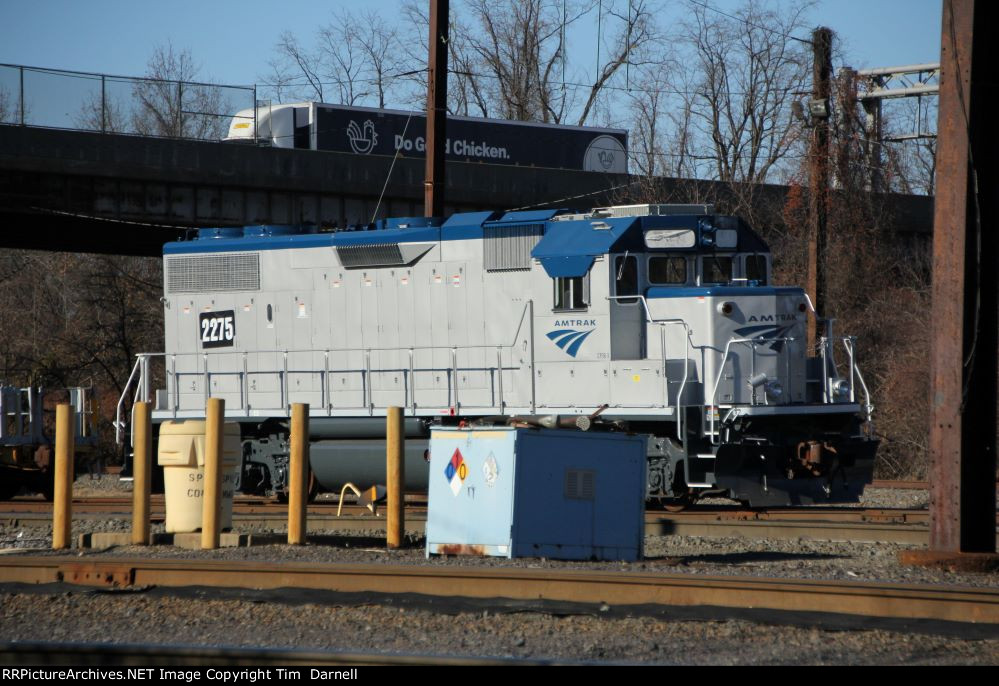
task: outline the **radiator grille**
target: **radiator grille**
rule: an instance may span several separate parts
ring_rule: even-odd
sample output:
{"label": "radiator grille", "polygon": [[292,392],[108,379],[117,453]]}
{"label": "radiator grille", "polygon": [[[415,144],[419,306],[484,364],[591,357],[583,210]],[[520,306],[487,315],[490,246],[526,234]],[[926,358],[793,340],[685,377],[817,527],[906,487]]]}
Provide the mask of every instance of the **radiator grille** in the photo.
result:
{"label": "radiator grille", "polygon": [[167,293],[190,293],[259,290],[260,280],[259,254],[255,253],[182,256],[171,256],[166,258]]}
{"label": "radiator grille", "polygon": [[531,269],[531,252],[544,234],[544,224],[524,224],[522,225],[498,226],[484,227],[484,260],[486,271],[519,270]]}
{"label": "radiator grille", "polygon": [[336,249],[339,260],[344,267],[367,267],[400,265],[405,264],[398,244],[394,243],[380,244],[337,246]]}

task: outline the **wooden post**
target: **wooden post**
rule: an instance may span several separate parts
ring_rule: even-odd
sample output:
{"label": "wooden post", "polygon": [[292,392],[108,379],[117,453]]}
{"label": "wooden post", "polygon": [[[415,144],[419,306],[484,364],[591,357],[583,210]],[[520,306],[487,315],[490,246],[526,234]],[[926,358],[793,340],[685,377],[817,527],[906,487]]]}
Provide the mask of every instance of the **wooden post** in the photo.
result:
{"label": "wooden post", "polygon": [[75,448],[74,444],[73,409],[69,404],[58,404],[56,412],[56,435],[54,479],[53,528],[52,548],[59,549],[70,547],[72,516],[72,488],[74,476],[74,460]]}
{"label": "wooden post", "polygon": [[137,402],[135,406],[134,419],[133,491],[132,545],[148,545],[150,541],[150,506],[152,454],[151,407],[150,402]]}
{"label": "wooden post", "polygon": [[204,483],[201,549],[215,549],[219,547],[220,541],[221,493],[221,467],[223,444],[224,400],[217,398],[209,398],[206,403],[206,421]]}
{"label": "wooden post", "polygon": [[813,356],[819,339],[818,322],[819,315],[832,316],[827,303],[825,257],[827,238],[827,199],[829,188],[829,128],[833,32],[824,26],[814,29],[812,36],[813,56],[813,77],[812,104],[818,108],[812,112],[813,130],[808,159],[809,173],[809,229],[807,251],[807,269],[806,290],[816,312],[807,322],[807,347],[809,356]]}
{"label": "wooden post", "polygon": [[431,0],[429,18],[429,45],[425,177],[425,217],[442,217],[444,212],[447,81],[447,65],[449,34],[449,0]]}
{"label": "wooden post", "polygon": [[292,404],[288,514],[288,545],[300,545],[306,543],[307,519],[307,487],[309,471],[309,405],[301,403]]}
{"label": "wooden post", "polygon": [[404,534],[404,485],[405,481],[404,460],[403,410],[398,407],[387,407],[386,426],[387,460],[386,474],[387,498],[387,547],[391,549],[401,547]]}

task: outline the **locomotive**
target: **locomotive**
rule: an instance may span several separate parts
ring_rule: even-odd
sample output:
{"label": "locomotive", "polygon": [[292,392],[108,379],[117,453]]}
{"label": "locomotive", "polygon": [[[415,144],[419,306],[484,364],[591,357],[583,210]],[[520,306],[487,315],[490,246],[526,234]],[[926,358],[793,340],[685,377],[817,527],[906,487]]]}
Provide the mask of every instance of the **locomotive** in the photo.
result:
{"label": "locomotive", "polygon": [[552,210],[461,213],[444,219],[418,217],[385,219],[366,226],[327,232],[292,226],[200,229],[195,238],[164,246],[165,353],[139,355],[134,374],[141,397],[154,399],[153,421],[203,417],[208,396],[224,398],[227,421],[240,422],[244,451],[239,490],[253,493],[282,492],[287,484],[290,404],[308,403],[313,486],[334,490],[348,481],[364,485],[384,483],[384,416],[389,405],[405,408],[407,490],[426,489],[428,472],[425,456],[431,426],[503,423],[595,431],[626,431],[647,436],[647,499],[679,504],[706,494],[723,495],[755,506],[855,501],[871,478],[877,442],[868,431],[872,407],[856,358],[854,337],[833,335],[833,322],[825,319],[825,334],[808,350],[806,327],[812,305],[803,289],[771,285],[771,251],[743,219],[715,213],[711,205],[648,205],[600,207],[588,211]]}

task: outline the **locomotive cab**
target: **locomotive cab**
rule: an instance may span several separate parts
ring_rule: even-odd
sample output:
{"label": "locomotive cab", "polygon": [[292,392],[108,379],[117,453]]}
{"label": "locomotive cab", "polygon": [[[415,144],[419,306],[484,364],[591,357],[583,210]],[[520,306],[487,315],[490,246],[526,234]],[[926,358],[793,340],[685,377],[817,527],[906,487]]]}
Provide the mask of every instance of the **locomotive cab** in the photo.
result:
{"label": "locomotive cab", "polygon": [[[552,329],[538,339],[551,338],[563,354],[552,353],[541,373],[548,375],[547,406],[564,413],[606,397],[606,415],[619,417],[658,435],[650,445],[649,493],[669,499],[716,489],[752,504],[788,504],[857,498],[870,477],[875,445],[861,430],[871,410],[865,393],[862,407],[855,384],[863,386],[850,337],[840,340],[838,350],[847,363],[838,366],[831,325],[814,350],[808,350],[806,328],[811,304],[802,288],[771,286],[771,255],[764,241],[740,218],[716,215],[708,208],[642,206],[602,208],[587,214],[557,216],[534,252],[552,280]],[[573,228],[567,240],[557,240],[560,223]],[[644,410],[645,406],[663,418],[658,427]],[[605,250],[595,255],[594,243]]]}

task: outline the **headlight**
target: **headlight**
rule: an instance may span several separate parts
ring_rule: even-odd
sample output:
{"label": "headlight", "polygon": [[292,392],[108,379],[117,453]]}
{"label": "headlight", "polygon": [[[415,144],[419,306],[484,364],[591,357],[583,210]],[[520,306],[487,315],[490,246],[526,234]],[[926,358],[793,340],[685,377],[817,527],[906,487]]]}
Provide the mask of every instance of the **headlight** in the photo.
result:
{"label": "headlight", "polygon": [[851,390],[849,382],[843,379],[835,379],[832,384],[832,392],[835,397],[840,398],[848,398]]}
{"label": "headlight", "polygon": [[777,400],[782,396],[783,390],[781,383],[776,379],[772,379],[766,382],[765,387],[766,394],[772,399]]}

